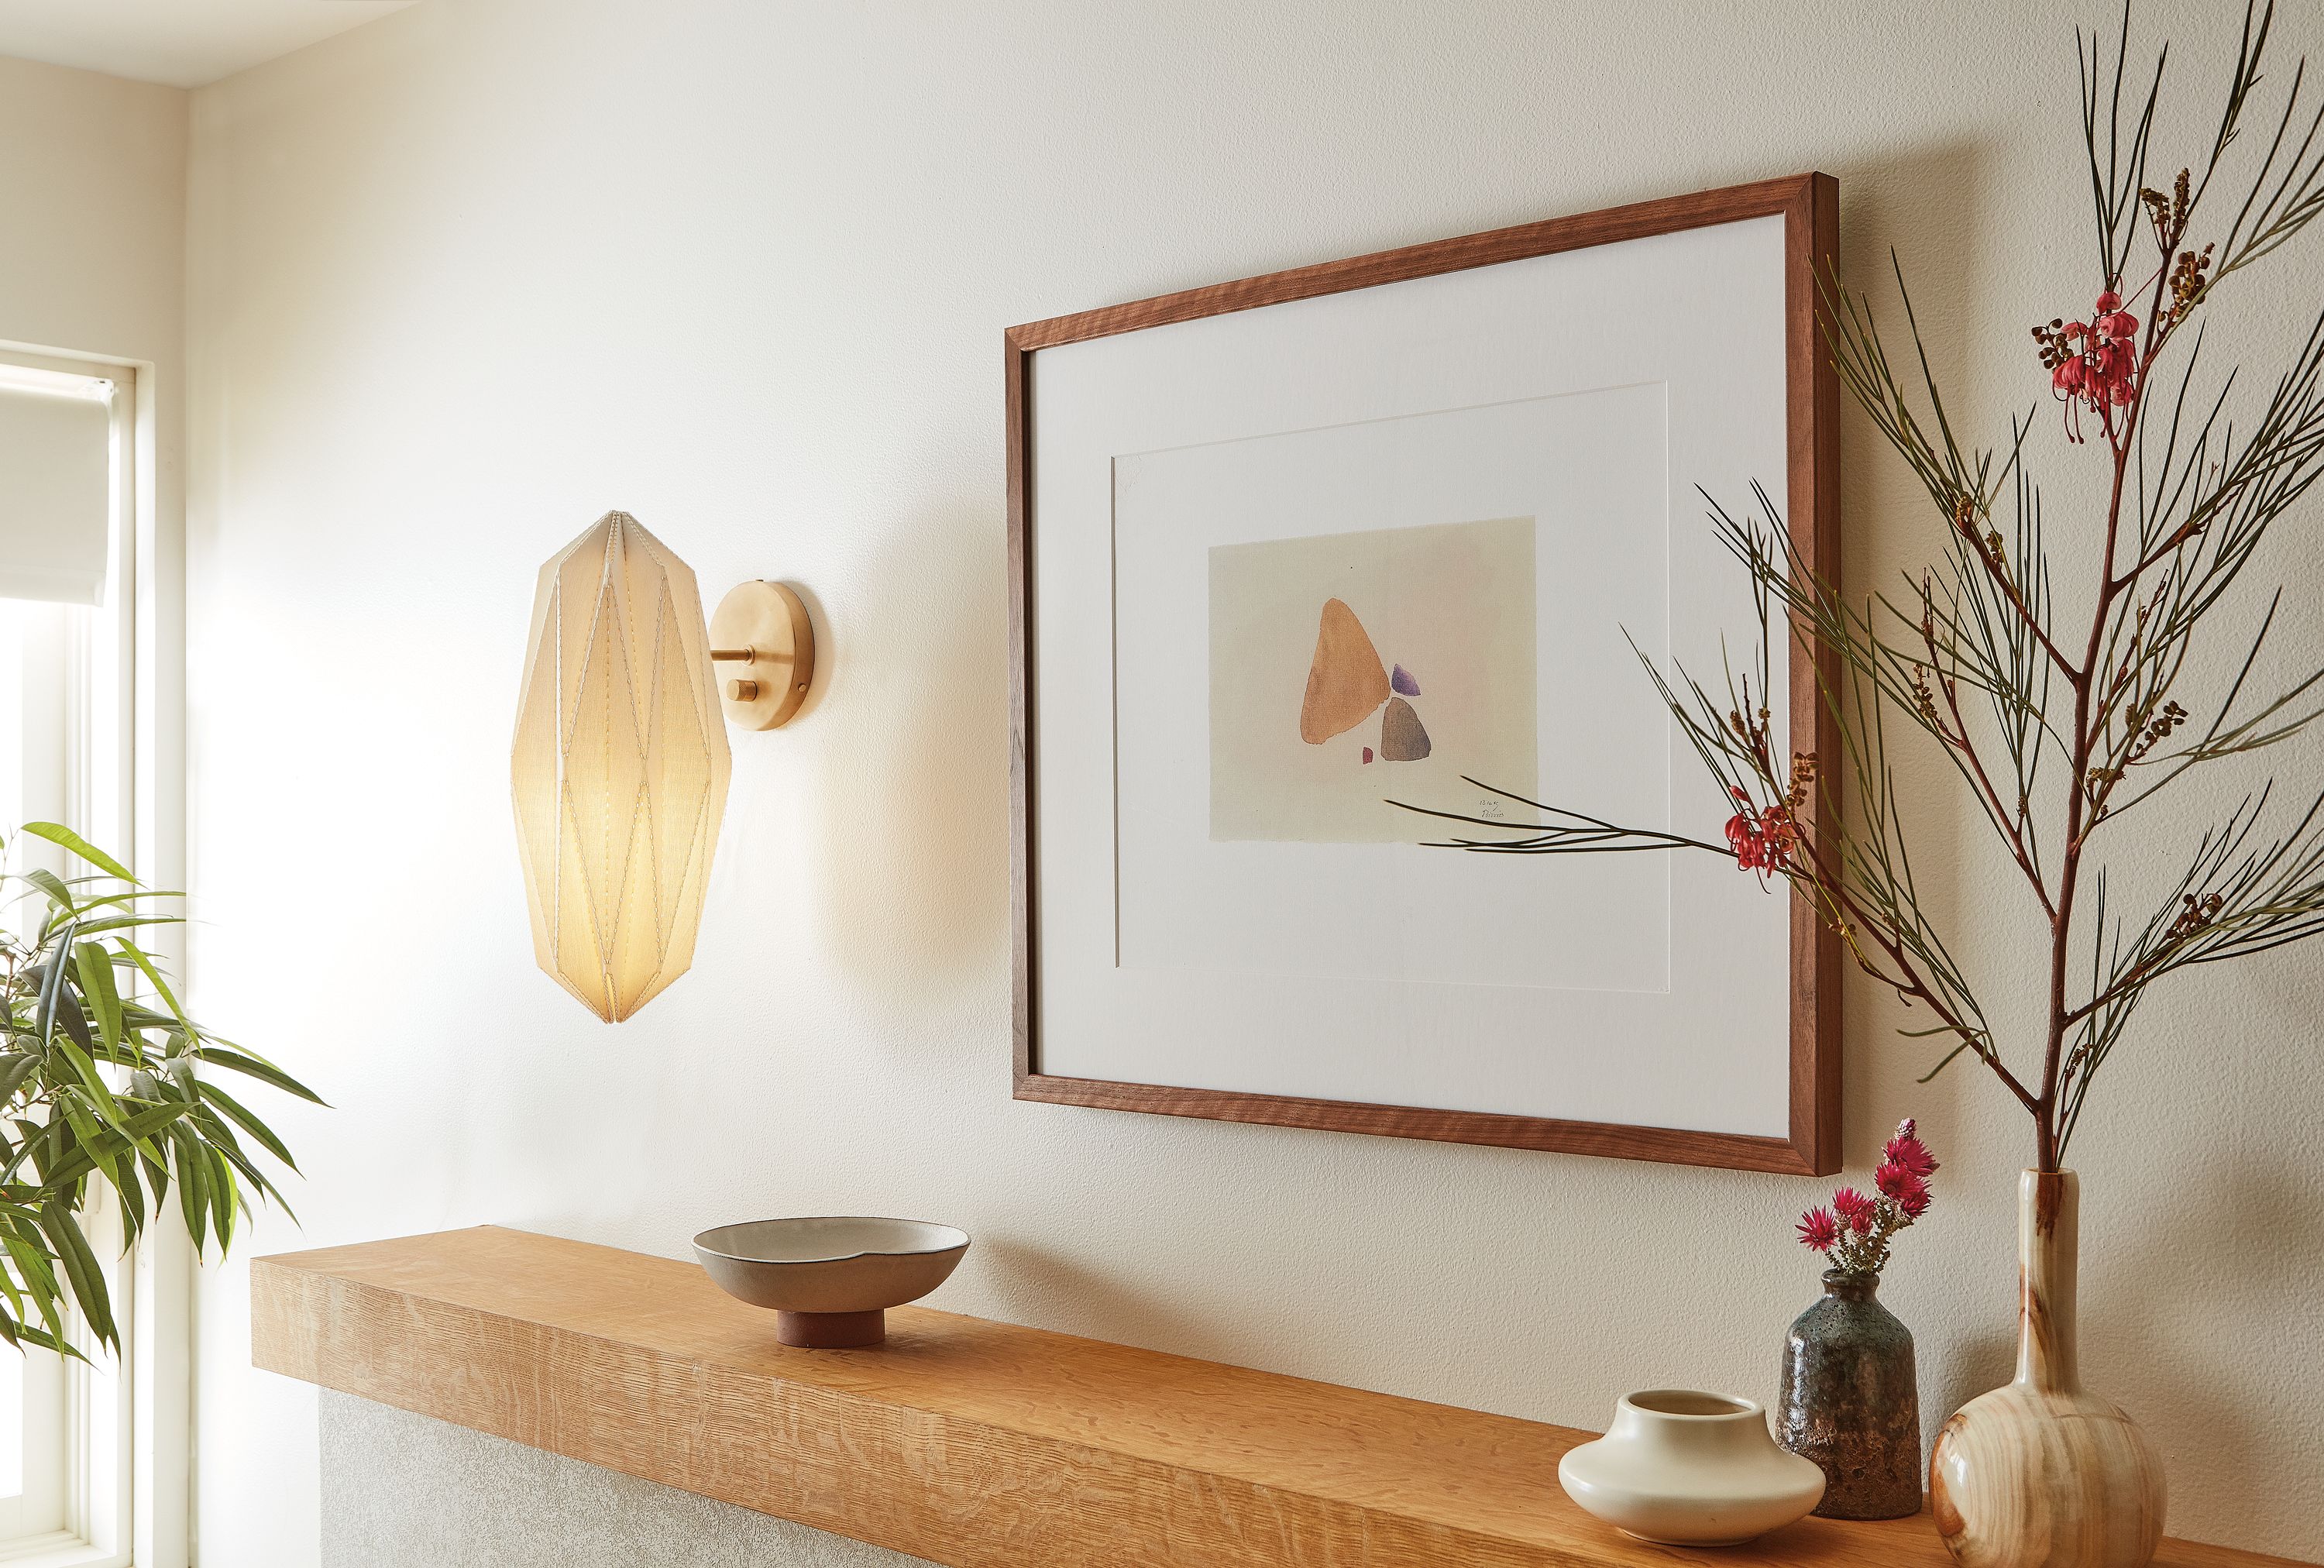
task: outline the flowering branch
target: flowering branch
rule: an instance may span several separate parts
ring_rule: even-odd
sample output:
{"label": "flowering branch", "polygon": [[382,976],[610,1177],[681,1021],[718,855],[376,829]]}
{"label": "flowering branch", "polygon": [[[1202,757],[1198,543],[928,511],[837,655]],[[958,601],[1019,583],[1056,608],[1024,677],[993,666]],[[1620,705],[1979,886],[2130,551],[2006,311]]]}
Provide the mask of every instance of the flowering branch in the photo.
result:
{"label": "flowering branch", "polygon": [[1883,1160],[1875,1175],[1876,1198],[1849,1185],[1836,1190],[1828,1206],[1817,1206],[1804,1213],[1795,1230],[1803,1244],[1828,1257],[1834,1269],[1849,1273],[1879,1275],[1890,1260],[1894,1238],[1925,1214],[1932,1202],[1927,1181],[1941,1167],[1917,1136],[1914,1121],[1906,1119],[1883,1148]]}
{"label": "flowering branch", "polygon": [[[1502,832],[1452,844],[1492,853],[1684,848],[1725,854],[1767,882],[1781,879],[1839,935],[1861,970],[1937,1020],[1906,1034],[1951,1041],[1931,1076],[1967,1051],[1985,1065],[2032,1115],[2039,1168],[2059,1169],[2092,1084],[2152,984],[2190,965],[2246,957],[2324,932],[2324,793],[2278,834],[2263,830],[2271,789],[2246,797],[2186,851],[2170,895],[2142,919],[2111,908],[2101,829],[2207,762],[2275,746],[2324,717],[2324,669],[2301,669],[2256,708],[2242,703],[2275,616],[2273,599],[2224,695],[2182,689],[2200,641],[2274,526],[2324,477],[2324,314],[2311,325],[2251,420],[2230,417],[2236,374],[2212,377],[2203,364],[2203,311],[2227,279],[2286,245],[2324,212],[2324,107],[2306,104],[2302,62],[2255,167],[2236,155],[2260,85],[2274,8],[2252,4],[2209,156],[2156,190],[2145,179],[2163,65],[2126,106],[2128,17],[2110,52],[2096,36],[2076,44],[2099,264],[2089,314],[2034,327],[2037,360],[2062,411],[2069,454],[2103,452],[2103,547],[2076,572],[2088,586],[2088,620],[2069,630],[2053,598],[2042,492],[2028,470],[2029,420],[2013,419],[2005,447],[1965,447],[1946,411],[1898,266],[1894,269],[1918,368],[1908,391],[1868,306],[1833,283],[1826,290],[1825,332],[1841,383],[1923,484],[1941,521],[1939,559],[1896,592],[1850,603],[1800,558],[1766,493],[1754,485],[1757,514],[1740,522],[1711,501],[1715,529],[1753,581],[1761,631],[1753,669],[1716,692],[1634,651],[1729,810],[1722,845],[1530,802],[1549,820],[1518,830],[1434,812]],[[1887,752],[1891,713],[1936,742],[2016,868],[2046,931],[2050,960],[2037,1073],[2006,1063],[1974,989],[1920,896]],[[1767,646],[1778,611],[1814,675],[1840,754],[1789,753],[1770,716]],[[2246,192],[2225,225],[2212,223],[2205,198],[2235,178]],[[2141,246],[2152,245],[2153,271],[2133,277]],[[2188,352],[2169,353],[2193,322]]]}

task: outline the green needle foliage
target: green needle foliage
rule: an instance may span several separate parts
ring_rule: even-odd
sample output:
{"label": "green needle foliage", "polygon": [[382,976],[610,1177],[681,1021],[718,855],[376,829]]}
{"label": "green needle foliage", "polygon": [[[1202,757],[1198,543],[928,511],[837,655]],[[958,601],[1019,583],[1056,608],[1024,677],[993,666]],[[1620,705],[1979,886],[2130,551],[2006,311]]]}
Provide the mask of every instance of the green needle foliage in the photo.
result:
{"label": "green needle foliage", "polygon": [[[2140,83],[2131,67],[2127,11],[2114,43],[2077,35],[2083,139],[2094,212],[2095,263],[2066,299],[2091,301],[2090,320],[2035,326],[2027,378],[2065,402],[2069,451],[2052,472],[2085,503],[2103,494],[2091,549],[2052,548],[2026,414],[1990,447],[1969,443],[1948,412],[1896,269],[1910,352],[1892,354],[1863,297],[1829,284],[1825,338],[1844,388],[1927,493],[1929,565],[1858,601],[1810,569],[1764,491],[1740,521],[1712,503],[1718,530],[1759,595],[1760,638],[1745,670],[1705,680],[1646,666],[1655,688],[1734,814],[1721,846],[1527,800],[1543,820],[1521,827],[1444,811],[1427,814],[1497,831],[1449,843],[1479,853],[1552,854],[1692,848],[1729,855],[1811,903],[1861,971],[1934,1022],[1905,1032],[1941,1042],[1936,1071],[1964,1055],[1983,1065],[2033,1118],[2038,1167],[2058,1170],[2095,1083],[2153,985],[2181,973],[2324,935],[2324,794],[2312,782],[2215,792],[2209,824],[2182,837],[2134,810],[2153,797],[2304,733],[2324,717],[2324,672],[2309,655],[2279,677],[2263,656],[2282,595],[2246,578],[2266,542],[2324,477],[2324,313],[2274,323],[2271,364],[2247,371],[2204,352],[2208,305],[2324,217],[2324,108],[2304,70],[2263,71],[2276,13],[2250,5],[2216,130],[2179,171],[2150,152],[2167,51]],[[1965,918],[1931,910],[1916,881],[1890,744],[1914,737],[1936,750],[2018,874],[2025,913],[2042,922],[2048,977],[2035,1038],[2006,1040],[1944,931]],[[1772,713],[1767,640],[1786,629],[1814,669],[1839,754],[1786,753]]]}
{"label": "green needle foliage", "polygon": [[0,1340],[79,1357],[66,1331],[69,1304],[102,1346],[117,1351],[119,1336],[102,1265],[83,1228],[83,1215],[108,1192],[118,1211],[124,1244],[136,1241],[172,1193],[198,1253],[213,1237],[223,1254],[254,1197],[281,1203],[281,1195],[253,1156],[261,1153],[296,1171],[291,1154],[270,1128],[207,1075],[213,1070],[236,1074],[318,1104],[318,1096],[270,1064],[204,1029],[187,1016],[153,956],[138,941],[147,929],[182,920],[152,906],[179,895],[143,889],[124,867],[71,831],[52,823],[29,823],[21,832],[62,847],[94,872],[68,878],[38,868],[0,875],[0,892],[19,929],[0,931],[0,1015],[6,1035],[0,1060]]}

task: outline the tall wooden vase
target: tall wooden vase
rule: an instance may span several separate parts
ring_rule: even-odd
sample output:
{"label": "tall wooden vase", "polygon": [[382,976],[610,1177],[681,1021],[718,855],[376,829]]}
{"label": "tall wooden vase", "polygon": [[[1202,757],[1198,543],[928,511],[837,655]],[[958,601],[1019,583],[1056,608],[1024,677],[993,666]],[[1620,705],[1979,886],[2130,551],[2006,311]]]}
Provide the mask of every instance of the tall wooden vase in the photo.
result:
{"label": "tall wooden vase", "polygon": [[1950,1418],[1938,1437],[1931,1464],[1931,1504],[1946,1545],[1964,1568],[2144,1568],[2157,1549],[2163,1529],[2165,1495],[2162,1468],[2152,1443],[2118,1406],[2081,1388],[2077,1363],[2076,1306],[2079,1184],[2073,1172],[2023,1172],[2020,1189],[2020,1344],[2013,1383],[1974,1399]]}

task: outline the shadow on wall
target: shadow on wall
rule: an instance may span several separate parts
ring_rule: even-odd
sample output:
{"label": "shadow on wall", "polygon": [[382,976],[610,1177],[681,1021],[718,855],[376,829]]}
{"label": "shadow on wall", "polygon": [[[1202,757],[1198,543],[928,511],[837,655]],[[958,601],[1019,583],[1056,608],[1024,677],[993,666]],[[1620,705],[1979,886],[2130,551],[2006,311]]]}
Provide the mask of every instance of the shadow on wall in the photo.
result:
{"label": "shadow on wall", "polygon": [[837,968],[873,999],[915,1012],[972,986],[989,986],[1008,947],[1009,884],[1007,590],[1000,530],[988,509],[960,506],[908,517],[886,537],[856,596],[858,622],[817,682],[845,681],[847,733],[821,750],[824,779],[813,795],[825,816],[813,832],[812,882]]}
{"label": "shadow on wall", "polygon": [[[1969,303],[1986,291],[1977,268],[1978,219],[1996,153],[1990,143],[1957,139],[1834,166],[1842,194],[1841,279],[1872,306],[1893,355],[1911,364],[1910,337],[1890,255],[1900,261],[1939,385],[1958,401],[1973,402],[1962,375],[1970,343]],[[1897,586],[1897,574],[1927,560],[1941,541],[1929,526],[1933,503],[1863,412],[1843,393],[1841,503],[1845,587],[1854,600]],[[1927,1014],[1904,1015],[1886,989],[1856,973],[1844,974],[1849,1056],[1843,1076],[1850,1167],[1877,1163],[1877,1148],[1894,1126],[1898,1077],[1915,1079],[1941,1058],[1946,1047],[1933,1040],[1899,1038],[1896,1028],[1925,1026]],[[1934,908],[1961,910],[1972,894],[1964,885],[1977,826],[1950,807],[1960,781],[1936,751],[1906,735],[1893,754],[1920,890]],[[1905,1091],[1912,1112],[1942,1137],[1960,1124],[1964,1102],[1974,1105],[1993,1085],[1972,1081],[1983,1069],[1963,1057],[1932,1084]],[[1997,1364],[2005,1381],[2012,1350],[2006,1338],[1997,1351],[1973,1342],[1961,1347],[1960,1377],[1981,1378]]]}

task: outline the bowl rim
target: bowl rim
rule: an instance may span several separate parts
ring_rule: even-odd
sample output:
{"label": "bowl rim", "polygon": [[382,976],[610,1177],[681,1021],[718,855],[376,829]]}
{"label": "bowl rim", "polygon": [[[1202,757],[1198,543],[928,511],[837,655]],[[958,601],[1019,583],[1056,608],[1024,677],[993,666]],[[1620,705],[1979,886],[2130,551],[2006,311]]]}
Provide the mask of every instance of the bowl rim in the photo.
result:
{"label": "bowl rim", "polygon": [[[1766,1414],[1764,1406],[1745,1397],[1714,1390],[1666,1386],[1630,1391],[1619,1397],[1617,1406],[1658,1420],[1690,1423],[1714,1423],[1743,1421]],[[1714,1411],[1684,1411],[1664,1409],[1638,1402],[1661,1397],[1683,1397],[1713,1400],[1728,1405],[1729,1408]]]}
{"label": "bowl rim", "polygon": [[[959,1228],[941,1222],[892,1216],[859,1215],[798,1215],[736,1222],[711,1228],[696,1234],[692,1242],[697,1252],[740,1263],[775,1268],[847,1261],[867,1257],[936,1257],[965,1250],[972,1243],[969,1234]],[[707,1240],[725,1232],[750,1226],[792,1223],[811,1221],[847,1221],[918,1226],[945,1233],[958,1239],[937,1246],[905,1248],[866,1248],[823,1256],[772,1259],[729,1251]]]}

